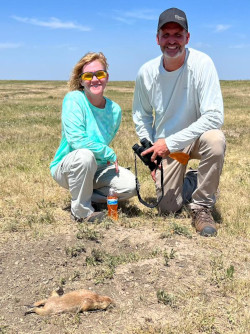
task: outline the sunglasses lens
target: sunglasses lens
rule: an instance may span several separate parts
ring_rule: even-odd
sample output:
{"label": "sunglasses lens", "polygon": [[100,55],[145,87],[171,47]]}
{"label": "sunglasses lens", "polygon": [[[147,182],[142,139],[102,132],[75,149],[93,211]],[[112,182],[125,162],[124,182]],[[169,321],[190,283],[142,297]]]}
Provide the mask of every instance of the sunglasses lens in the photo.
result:
{"label": "sunglasses lens", "polygon": [[81,75],[81,80],[89,81],[93,79],[94,75],[98,79],[106,78],[107,76],[107,72],[103,70],[100,70],[93,73],[91,72],[86,72]]}
{"label": "sunglasses lens", "polygon": [[95,76],[99,79],[106,78],[107,77],[107,73],[104,71],[100,70],[100,71],[95,72]]}
{"label": "sunglasses lens", "polygon": [[83,80],[87,80],[88,81],[92,80],[93,76],[94,75],[90,72],[86,72],[82,74],[81,79]]}

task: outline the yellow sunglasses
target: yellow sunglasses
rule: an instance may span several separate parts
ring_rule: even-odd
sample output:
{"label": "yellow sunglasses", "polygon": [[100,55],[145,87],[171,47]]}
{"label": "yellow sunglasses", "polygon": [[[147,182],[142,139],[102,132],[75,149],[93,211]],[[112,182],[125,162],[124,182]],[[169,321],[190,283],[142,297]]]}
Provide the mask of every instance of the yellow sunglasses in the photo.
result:
{"label": "yellow sunglasses", "polygon": [[79,77],[84,81],[88,81],[92,80],[94,76],[98,79],[102,79],[107,77],[107,71],[103,70],[99,70],[95,72],[85,72],[80,74]]}

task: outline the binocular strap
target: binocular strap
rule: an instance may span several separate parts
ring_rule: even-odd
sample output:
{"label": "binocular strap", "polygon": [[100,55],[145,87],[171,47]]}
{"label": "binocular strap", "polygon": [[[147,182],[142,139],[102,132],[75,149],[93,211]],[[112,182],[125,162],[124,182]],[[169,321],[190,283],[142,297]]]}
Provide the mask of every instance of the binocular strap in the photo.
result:
{"label": "binocular strap", "polygon": [[160,163],[161,167],[161,187],[162,193],[159,199],[155,204],[151,203],[148,203],[141,198],[139,191],[140,186],[139,181],[137,177],[137,168],[136,157],[136,153],[135,155],[135,173],[136,189],[138,198],[141,203],[145,206],[149,208],[155,208],[159,204],[162,199],[164,195],[163,178],[163,167],[162,162]]}

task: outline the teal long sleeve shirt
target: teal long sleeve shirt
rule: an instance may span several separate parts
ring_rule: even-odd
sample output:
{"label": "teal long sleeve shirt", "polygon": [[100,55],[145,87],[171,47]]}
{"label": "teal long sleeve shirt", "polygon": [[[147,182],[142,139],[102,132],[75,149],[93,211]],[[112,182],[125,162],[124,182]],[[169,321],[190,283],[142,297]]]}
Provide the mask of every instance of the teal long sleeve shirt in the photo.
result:
{"label": "teal long sleeve shirt", "polygon": [[93,152],[98,165],[105,164],[109,161],[112,163],[117,159],[115,152],[108,146],[114,137],[118,130],[121,122],[121,110],[120,106],[110,99],[106,98],[106,104],[104,109],[97,108],[90,103],[83,91],[73,91],[68,93],[67,93],[63,101],[62,110],[62,135],[59,147],[50,166],[51,174],[53,176],[58,165],[67,154],[77,149],[86,148]]}

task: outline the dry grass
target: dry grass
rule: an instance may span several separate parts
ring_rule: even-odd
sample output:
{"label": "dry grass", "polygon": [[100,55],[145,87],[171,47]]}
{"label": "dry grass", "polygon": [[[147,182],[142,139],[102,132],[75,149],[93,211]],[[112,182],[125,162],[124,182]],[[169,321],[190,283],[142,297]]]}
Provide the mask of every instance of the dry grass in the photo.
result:
{"label": "dry grass", "polygon": [[[190,334],[199,333],[216,334],[229,333],[238,334],[249,333],[249,195],[249,129],[250,81],[225,81],[221,83],[224,97],[225,111],[225,124],[223,128],[227,139],[227,152],[220,185],[220,196],[217,203],[217,219],[221,224],[218,237],[210,239],[197,237],[191,228],[188,214],[184,211],[180,217],[158,217],[156,210],[149,210],[142,206],[135,197],[121,210],[119,222],[115,225],[107,221],[103,225],[86,228],[82,227],[76,232],[70,223],[68,210],[64,210],[70,203],[69,193],[58,186],[50,176],[49,165],[59,144],[61,127],[60,123],[61,103],[67,89],[65,82],[13,81],[1,81],[0,86],[0,229],[1,233],[0,242],[2,251],[6,252],[10,243],[15,241],[29,249],[34,242],[44,242],[46,251],[46,240],[53,238],[60,232],[62,236],[77,235],[80,241],[67,246],[66,253],[68,264],[82,256],[87,271],[83,275],[81,266],[76,267],[71,275],[82,284],[92,281],[104,287],[109,282],[110,288],[114,286],[121,299],[120,310],[108,313],[109,321],[104,330],[94,333],[175,334]],[[134,171],[134,155],[131,148],[134,143],[138,142],[131,116],[132,101],[134,82],[111,82],[107,88],[106,95],[120,104],[123,111],[122,125],[117,136],[112,145],[122,166],[129,167]],[[84,332],[85,320],[78,316],[68,317],[62,316],[59,322],[60,333],[77,333]],[[154,185],[145,166],[138,165],[142,196],[146,199],[155,197]],[[0,333],[33,333],[35,328],[21,331],[15,330],[8,322],[7,313],[0,317]],[[39,325],[54,326],[58,319],[45,320]],[[70,282],[66,272],[63,277],[56,277],[57,283],[61,278],[61,283]],[[134,272],[135,283],[125,279],[130,272]],[[123,296],[125,290],[130,297],[130,302]],[[30,283],[31,286],[36,286],[38,277]],[[132,325],[128,319],[132,316],[136,317]],[[86,247],[93,242],[92,252]],[[111,243],[116,237],[122,242]],[[10,299],[2,296],[2,302]],[[138,273],[144,268],[143,275]],[[100,322],[106,320],[99,317]],[[152,309],[156,310],[153,317]]]}

